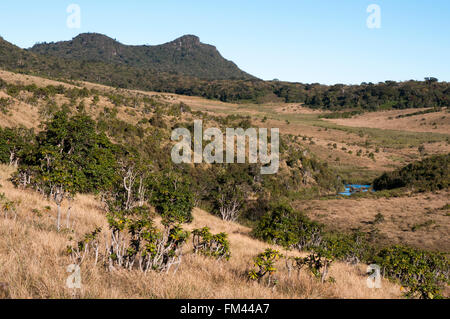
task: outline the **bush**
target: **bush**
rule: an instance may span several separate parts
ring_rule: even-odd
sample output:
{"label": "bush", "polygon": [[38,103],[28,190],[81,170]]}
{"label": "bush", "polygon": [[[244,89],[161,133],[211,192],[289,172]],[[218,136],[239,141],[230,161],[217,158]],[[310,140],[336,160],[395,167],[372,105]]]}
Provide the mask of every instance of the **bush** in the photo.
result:
{"label": "bush", "polygon": [[0,98],[0,110],[4,115],[8,114],[9,110],[9,105],[13,103],[12,102],[10,99],[6,98]]}
{"label": "bush", "polygon": [[430,157],[418,162],[412,163],[404,167],[388,173],[385,173],[373,181],[373,188],[378,191],[387,189],[388,190],[404,187],[418,191],[433,191],[448,188],[450,184],[450,172],[449,168],[450,158],[450,154],[443,154]]}
{"label": "bush", "polygon": [[122,212],[112,212],[108,214],[108,220],[111,231],[111,241],[106,254],[109,268],[121,267],[132,270],[135,266],[141,271],[146,272],[150,270],[163,271],[169,272],[171,266],[175,264],[179,266],[181,262],[182,249],[189,236],[189,232],[182,230],[180,226],[164,223],[164,229],[160,230],[153,225],[153,221],[149,218],[147,214],[135,216],[128,216]]}
{"label": "bush", "polygon": [[29,170],[36,172],[32,177],[34,185],[42,190],[62,183],[73,192],[95,192],[110,188],[116,176],[116,156],[117,150],[103,132],[97,133],[95,122],[86,115],[77,115],[70,118],[66,112],[57,112],[52,119],[45,124],[45,129],[37,136],[35,144],[27,156],[23,156],[22,164],[19,168],[19,173]]}
{"label": "bush", "polygon": [[172,222],[187,223],[191,222],[193,218],[192,215],[192,210],[194,206],[194,199],[193,195],[190,191],[188,182],[180,177],[173,174],[161,174],[163,175],[157,176],[152,187],[153,192],[151,202],[154,206],[157,212],[165,219]]}
{"label": "bush", "polygon": [[319,278],[323,284],[328,276],[329,268],[333,262],[334,258],[330,256],[326,256],[325,254],[321,253],[313,253],[306,257],[292,257],[287,260],[287,264],[289,272],[295,268],[299,272],[304,266],[308,266],[307,267],[314,277]]}
{"label": "bush", "polygon": [[276,281],[272,280],[273,275],[277,270],[275,267],[275,262],[284,256],[277,250],[275,250],[268,248],[265,251],[257,255],[254,259],[254,264],[257,269],[249,271],[248,276],[249,280],[255,280],[259,282],[268,274],[268,278],[267,285],[269,285],[272,283],[276,284]]}
{"label": "bush", "polygon": [[208,227],[192,230],[193,240],[194,253],[198,253],[202,254],[206,256],[211,256],[219,260],[223,258],[227,260],[231,257],[231,253],[229,247],[229,243],[227,239],[227,234],[223,232],[218,234],[212,235]]}
{"label": "bush", "polygon": [[367,240],[365,233],[358,232],[354,232],[350,234],[336,233],[326,233],[323,235],[323,239],[319,246],[313,248],[312,250],[319,253],[327,256],[333,258],[353,264],[355,264],[369,260],[374,251]]}
{"label": "bush", "polygon": [[450,284],[449,276],[450,272],[449,262],[448,257],[441,253],[428,252],[398,245],[382,249],[374,258],[372,262],[380,266],[381,270],[384,275],[401,284],[408,289],[406,296],[413,298],[416,297],[426,299],[442,298],[441,292],[444,286]]}
{"label": "bush", "polygon": [[8,128],[2,129],[0,126],[0,163],[15,165],[19,164],[21,158],[23,158],[29,153],[33,146],[35,137],[33,131],[20,128]]}
{"label": "bush", "polygon": [[4,193],[0,193],[0,213],[6,219],[10,217],[14,219],[14,221],[17,217],[17,204],[19,203],[10,200],[6,197]]}
{"label": "bush", "polygon": [[289,205],[283,204],[274,204],[268,213],[262,218],[253,231],[253,235],[258,238],[273,244],[277,244],[289,248],[296,248],[300,250],[306,249],[320,245],[322,234],[322,226],[317,223],[311,221],[304,215],[293,210]]}

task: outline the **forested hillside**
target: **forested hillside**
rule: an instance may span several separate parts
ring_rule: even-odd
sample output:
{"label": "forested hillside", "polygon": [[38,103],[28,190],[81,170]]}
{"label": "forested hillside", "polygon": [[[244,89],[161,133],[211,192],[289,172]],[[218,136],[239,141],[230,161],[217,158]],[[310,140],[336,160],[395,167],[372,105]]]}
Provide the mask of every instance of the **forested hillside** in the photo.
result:
{"label": "forested hillside", "polygon": [[[0,79],[0,88],[10,97],[5,100],[5,113],[13,99],[24,99],[29,103],[39,105],[39,113],[43,116],[41,126],[47,129],[39,134],[20,128],[0,128],[0,162],[19,165],[18,174],[27,180],[35,180],[33,185],[41,190],[46,188],[38,183],[44,179],[48,179],[47,173],[42,175],[42,164],[53,154],[59,180],[63,175],[70,180],[70,187],[76,192],[108,191],[116,177],[109,175],[112,171],[127,170],[127,162],[139,162],[139,175],[154,178],[152,170],[162,179],[169,172],[189,181],[187,187],[194,196],[196,202],[217,212],[236,204],[232,219],[245,218],[256,219],[260,213],[254,211],[252,198],[266,198],[291,195],[305,187],[314,193],[335,193],[343,187],[335,172],[300,146],[290,137],[282,137],[280,143],[282,152],[280,173],[276,176],[260,174],[260,164],[177,165],[173,164],[169,145],[171,130],[177,127],[183,127],[193,130],[193,116],[200,118],[206,123],[224,129],[231,126],[242,127],[251,127],[251,118],[235,115],[225,117],[213,116],[200,112],[194,112],[185,104],[172,104],[161,99],[110,92],[106,93],[93,89],[49,85],[45,86],[11,84]],[[145,115],[134,125],[117,116],[118,107],[128,105],[134,109],[142,111]],[[98,108],[99,100],[106,100],[112,107]],[[223,202],[223,194],[230,196]],[[61,99],[60,103],[54,102]]]}
{"label": "forested hillside", "polygon": [[90,62],[96,61],[111,64],[117,64],[150,70],[154,72],[175,74],[194,77],[207,80],[236,79],[254,79],[254,77],[240,70],[234,63],[223,58],[214,46],[201,43],[198,37],[191,35],[186,35],[165,44],[152,46],[148,45],[134,46],[125,45],[104,35],[93,33],[81,34],[70,41],[37,44],[30,49],[31,52],[38,53],[42,55],[53,56]]}
{"label": "forested hillside", "polygon": [[373,111],[377,110],[449,106],[450,84],[431,77],[421,81],[370,83],[363,83],[359,85],[346,85],[338,84],[330,86],[318,84],[306,84],[276,81],[261,81],[239,70],[232,62],[224,60],[214,47],[202,44],[193,36],[186,36],[160,46],[125,46],[107,37],[93,34],[84,34],[68,42],[60,42],[52,44],[38,44],[30,50],[24,50],[15,46],[0,38],[0,67],[7,70],[55,78],[90,81],[115,87],[198,96],[228,102],[296,102],[312,108],[333,110],[356,109]]}

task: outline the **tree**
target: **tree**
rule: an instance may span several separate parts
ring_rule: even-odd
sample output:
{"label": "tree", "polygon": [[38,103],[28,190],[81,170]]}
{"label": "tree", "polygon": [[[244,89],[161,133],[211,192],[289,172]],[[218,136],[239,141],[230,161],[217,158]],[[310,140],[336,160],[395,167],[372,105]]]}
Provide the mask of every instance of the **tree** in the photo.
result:
{"label": "tree", "polygon": [[245,174],[241,171],[236,170],[236,165],[232,165],[219,170],[216,176],[216,187],[212,191],[214,210],[224,221],[235,221],[239,218],[244,201],[246,190],[245,186],[249,181],[245,179]]}
{"label": "tree", "polygon": [[117,179],[114,184],[111,191],[112,192],[117,205],[122,209],[128,211],[136,207],[142,207],[150,197],[149,194],[151,190],[149,189],[150,179],[152,168],[152,164],[143,161],[137,154],[129,153],[120,158],[118,161],[118,166]]}
{"label": "tree", "polygon": [[206,256],[210,256],[220,260],[224,257],[227,261],[231,256],[227,234],[223,232],[218,234],[212,234],[208,227],[204,227],[200,229],[194,229],[192,232],[193,237],[193,241],[194,253],[198,253],[202,254]]}
{"label": "tree", "polygon": [[54,201],[57,206],[57,230],[60,231],[61,219],[61,205],[65,198],[72,197],[76,191],[76,184],[73,182],[77,180],[76,173],[77,171],[72,162],[69,161],[62,158],[61,153],[50,150],[43,150],[44,157],[41,161],[41,169],[38,176],[35,177],[35,183],[41,188],[42,192]]}
{"label": "tree", "polygon": [[274,280],[272,280],[273,274],[277,272],[275,265],[276,261],[284,257],[278,250],[274,250],[268,247],[265,251],[257,255],[254,259],[254,265],[258,269],[249,271],[248,276],[249,280],[255,280],[259,282],[263,279],[264,276],[268,275],[267,285],[270,286],[273,281],[274,284],[278,283]]}
{"label": "tree", "polygon": [[192,210],[194,206],[194,199],[193,195],[190,191],[188,182],[179,176],[172,173],[163,173],[155,176],[153,180],[151,202],[154,206],[157,212],[169,223],[188,223],[192,221]]}
{"label": "tree", "polygon": [[438,80],[438,79],[434,77],[425,77],[425,81],[427,84],[431,84],[439,81]]}
{"label": "tree", "polygon": [[322,227],[318,224],[309,220],[307,217],[300,213],[293,210],[289,205],[282,203],[275,203],[270,209],[261,219],[253,231],[253,235],[258,238],[273,244],[277,244],[287,248],[296,248],[300,250],[306,249],[319,246],[322,240]]}
{"label": "tree", "polygon": [[53,199],[57,206],[57,229],[60,230],[61,206],[64,199],[72,197],[76,192],[97,192],[103,189],[111,188],[116,178],[116,162],[115,153],[116,149],[104,133],[97,133],[95,122],[86,115],[80,114],[70,118],[67,112],[60,111],[55,114],[52,119],[45,123],[45,129],[37,136],[35,145],[21,158],[21,164],[13,180],[17,185],[32,186],[43,194]]}
{"label": "tree", "polygon": [[25,156],[26,153],[29,152],[33,145],[35,137],[33,131],[22,128],[6,128],[4,129],[0,128],[0,163],[3,163],[15,166],[17,166],[21,157]]}
{"label": "tree", "polygon": [[[107,245],[107,261],[109,268],[122,267],[131,269],[137,265],[138,269],[145,272],[152,270],[164,271],[168,272],[172,265],[181,263],[182,248],[190,234],[182,229],[179,224],[192,221],[193,198],[188,188],[188,184],[178,177],[172,174],[154,174],[153,178],[145,182],[139,181],[139,160],[135,158],[128,158],[126,162],[122,162],[122,179],[118,181],[116,185],[117,189],[109,194],[108,205],[108,220],[111,232],[110,241]],[[149,197],[156,210],[163,218],[162,223],[164,227],[161,231],[153,223],[152,216],[148,207],[140,203],[138,192],[145,188],[147,192],[152,192],[152,196]]]}

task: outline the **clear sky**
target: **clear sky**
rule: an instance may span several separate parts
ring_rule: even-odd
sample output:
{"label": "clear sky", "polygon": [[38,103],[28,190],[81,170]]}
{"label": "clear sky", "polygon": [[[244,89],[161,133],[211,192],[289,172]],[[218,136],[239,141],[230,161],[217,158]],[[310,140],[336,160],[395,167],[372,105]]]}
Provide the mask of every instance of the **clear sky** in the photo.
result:
{"label": "clear sky", "polygon": [[[25,49],[37,42],[68,40],[82,32],[96,32],[105,34],[125,44],[162,44],[185,34],[195,34],[205,43],[215,45],[225,58],[233,61],[242,69],[265,80],[276,79],[308,83],[318,82],[326,84],[372,82],[396,80],[422,79],[427,76],[433,76],[444,81],[450,81],[450,0],[291,0],[157,0],[129,0],[125,1],[105,0],[42,0],[36,1],[0,0],[0,36]],[[68,29],[66,22],[69,15],[66,10],[71,3],[79,5],[81,12],[81,27],[77,29]],[[369,28],[366,21],[371,14],[366,11],[370,4],[377,4],[380,9],[380,28]]]}

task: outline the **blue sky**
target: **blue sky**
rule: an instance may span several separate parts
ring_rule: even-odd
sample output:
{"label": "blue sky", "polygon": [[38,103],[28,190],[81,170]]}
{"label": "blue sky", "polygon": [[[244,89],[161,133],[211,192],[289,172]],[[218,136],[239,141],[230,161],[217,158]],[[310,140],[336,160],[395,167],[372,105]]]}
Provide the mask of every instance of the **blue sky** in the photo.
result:
{"label": "blue sky", "polygon": [[[215,45],[225,58],[233,61],[245,71],[266,80],[277,78],[281,80],[309,83],[317,82],[326,84],[372,82],[396,80],[422,79],[427,76],[434,76],[443,81],[450,81],[450,1],[446,0],[284,0],[229,0],[225,1],[213,0],[142,0],[114,1],[96,0],[73,0],[7,1],[0,1],[0,36],[25,49],[37,42],[67,40],[83,32],[96,32],[103,33],[125,44],[162,44],[185,34],[194,34],[199,36],[202,42]],[[65,10],[73,2],[81,7],[81,29],[69,29],[65,23],[69,14]],[[369,29],[365,22],[370,14],[365,11],[370,4],[378,4],[381,10],[381,29]]]}

